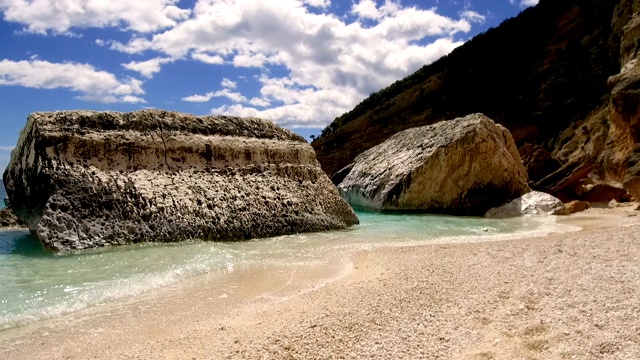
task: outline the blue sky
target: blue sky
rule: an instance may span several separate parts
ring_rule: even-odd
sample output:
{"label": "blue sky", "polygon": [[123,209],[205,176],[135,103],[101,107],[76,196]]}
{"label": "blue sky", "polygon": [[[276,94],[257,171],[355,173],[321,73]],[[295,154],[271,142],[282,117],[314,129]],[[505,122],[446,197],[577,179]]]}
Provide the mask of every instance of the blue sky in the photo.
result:
{"label": "blue sky", "polygon": [[319,132],[336,117],[349,110],[367,96],[446,54],[475,35],[536,4],[537,0],[232,0],[0,0],[0,169],[4,169],[27,117],[31,112],[76,109],[131,111],[146,108],[157,108],[197,114],[226,114],[264,117],[307,137]]}

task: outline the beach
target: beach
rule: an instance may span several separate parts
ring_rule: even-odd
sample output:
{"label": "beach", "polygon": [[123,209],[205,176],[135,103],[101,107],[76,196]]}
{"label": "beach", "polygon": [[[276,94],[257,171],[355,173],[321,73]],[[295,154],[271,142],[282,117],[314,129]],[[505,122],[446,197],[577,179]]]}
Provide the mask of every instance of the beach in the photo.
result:
{"label": "beach", "polygon": [[321,268],[238,271],[230,273],[224,284],[208,280],[206,275],[134,298],[100,305],[57,318],[41,321],[0,332],[0,359],[343,359],[636,359],[640,358],[640,213],[630,204],[612,209],[593,209],[556,220],[583,230],[504,240],[427,245],[382,246],[354,251],[347,262],[326,274]]}

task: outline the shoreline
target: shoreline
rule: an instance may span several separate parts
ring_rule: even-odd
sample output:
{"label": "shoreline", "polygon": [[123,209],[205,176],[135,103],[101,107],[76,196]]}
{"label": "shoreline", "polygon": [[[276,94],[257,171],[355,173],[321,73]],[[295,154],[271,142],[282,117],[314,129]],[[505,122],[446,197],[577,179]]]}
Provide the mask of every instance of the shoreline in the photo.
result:
{"label": "shoreline", "polygon": [[[160,358],[182,359],[253,358],[359,358],[454,358],[467,359],[514,358],[640,358],[640,248],[640,221],[639,212],[628,206],[614,209],[596,209],[558,219],[558,223],[583,227],[580,231],[511,240],[393,246],[356,250],[346,268],[335,269],[333,277],[315,269],[282,269],[275,278],[257,269],[230,273],[225,286],[235,288],[220,295],[220,285],[201,277],[151,293],[0,332],[0,357],[13,359]],[[302,286],[294,281],[311,276],[311,280]]]}

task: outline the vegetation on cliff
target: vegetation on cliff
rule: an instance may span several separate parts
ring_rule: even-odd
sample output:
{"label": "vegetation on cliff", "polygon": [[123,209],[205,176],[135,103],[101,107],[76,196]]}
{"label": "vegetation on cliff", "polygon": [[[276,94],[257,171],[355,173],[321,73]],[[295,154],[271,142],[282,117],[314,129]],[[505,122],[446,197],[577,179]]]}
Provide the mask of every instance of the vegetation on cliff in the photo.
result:
{"label": "vegetation on cliff", "polygon": [[434,63],[423,67],[415,73],[372,95],[349,112],[335,119],[312,144],[325,172],[332,174],[352,162],[356,155],[382,142],[394,134],[405,129],[451,119],[472,113],[481,112],[505,126],[511,131],[518,146],[528,143],[538,144],[552,151],[560,133],[573,122],[584,118],[595,109],[608,103],[610,90],[606,79],[620,71],[620,40],[623,25],[612,27],[612,18],[619,1],[596,0],[542,1],[538,6],[525,10],[515,18],[504,21],[500,26],[478,36]]}

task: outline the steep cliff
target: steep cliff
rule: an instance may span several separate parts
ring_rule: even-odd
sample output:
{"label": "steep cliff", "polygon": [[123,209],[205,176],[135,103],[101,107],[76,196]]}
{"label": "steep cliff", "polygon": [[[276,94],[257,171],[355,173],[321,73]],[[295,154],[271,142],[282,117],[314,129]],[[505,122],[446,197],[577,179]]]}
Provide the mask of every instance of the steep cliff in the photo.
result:
{"label": "steep cliff", "polygon": [[630,154],[638,141],[637,132],[633,116],[618,116],[611,110],[619,108],[626,114],[636,112],[637,80],[626,75],[608,80],[612,76],[620,73],[622,67],[637,57],[637,28],[633,19],[638,10],[638,0],[542,0],[537,6],[525,10],[518,17],[504,21],[499,27],[477,36],[445,57],[369,97],[349,112],[335,119],[312,144],[323,168],[330,175],[347,165],[360,153],[382,142],[399,131],[479,112],[483,113],[510,130],[518,147],[530,144],[545,150],[551,163],[537,168],[535,188],[551,191],[560,191],[594,170],[603,180],[626,181],[627,170],[636,166]]}
{"label": "steep cliff", "polygon": [[146,110],[130,113],[75,111],[31,114],[27,121],[3,178],[14,211],[47,248],[60,251],[144,241],[178,241],[191,239],[234,240],[343,228],[359,222],[351,208],[342,200],[328,178],[320,168],[312,148],[300,137],[265,120],[246,118],[205,116],[201,117],[157,110]]}

